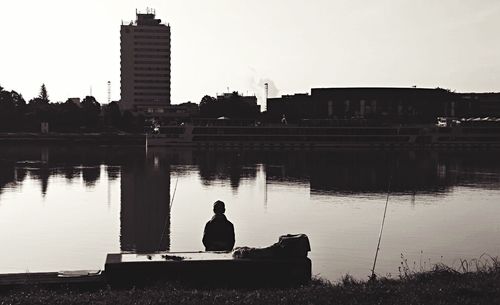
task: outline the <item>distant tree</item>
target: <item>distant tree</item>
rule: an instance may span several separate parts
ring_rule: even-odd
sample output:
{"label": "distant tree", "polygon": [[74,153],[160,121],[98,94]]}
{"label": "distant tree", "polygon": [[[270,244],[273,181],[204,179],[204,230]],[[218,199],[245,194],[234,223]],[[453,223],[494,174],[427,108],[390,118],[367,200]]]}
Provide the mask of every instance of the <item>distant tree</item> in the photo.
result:
{"label": "distant tree", "polygon": [[59,103],[53,104],[53,107],[51,111],[55,113],[58,116],[54,118],[58,128],[61,132],[68,131],[77,131],[84,124],[83,111],[80,107],[69,99],[64,103]]}
{"label": "distant tree", "polygon": [[42,104],[44,104],[44,102],[40,97],[36,97],[31,99],[30,99],[28,103],[30,105],[34,106]]}
{"label": "distant tree", "polygon": [[131,112],[127,110],[123,112],[122,123],[122,129],[129,132],[144,132],[145,121],[145,117],[142,115],[135,115]]}
{"label": "distant tree", "polygon": [[40,90],[39,96],[38,97],[41,101],[41,102],[45,103],[49,103],[49,97],[45,84],[42,84]]}
{"label": "distant tree", "polygon": [[0,86],[0,113],[2,118],[9,118],[15,111],[15,105],[11,92],[4,90]]}
{"label": "distant tree", "polygon": [[0,86],[0,103],[1,107],[5,108],[7,107],[11,108],[10,107],[14,108],[15,106],[14,101],[13,101],[11,92],[4,90],[4,88]]}
{"label": "distant tree", "polygon": [[37,126],[34,130],[38,130],[40,122],[48,122],[50,117],[51,117],[48,100],[42,98],[40,93],[40,95],[36,97],[31,99],[28,104],[27,111],[27,117],[29,121],[29,125],[30,125],[32,129]]}
{"label": "distant tree", "polygon": [[213,97],[208,95],[206,95],[201,99],[200,103],[200,107],[203,106],[211,104],[216,102],[216,98]]}
{"label": "distant tree", "polygon": [[26,102],[23,97],[22,94],[18,93],[15,91],[11,91],[11,95],[14,103],[16,107],[17,108],[21,110],[26,106]]}
{"label": "distant tree", "polygon": [[16,108],[21,108],[26,105],[26,103],[24,99],[21,94],[20,94],[15,91],[9,91],[11,92],[4,90],[0,85],[0,103],[8,104],[11,105]]}
{"label": "distant tree", "polygon": [[217,99],[209,96],[204,96],[200,103],[200,116],[208,118],[215,118],[223,116],[239,119],[254,119],[258,116],[259,110],[255,101],[254,105],[248,101],[248,97],[244,97],[238,94],[238,92],[234,92],[227,96],[223,96]]}
{"label": "distant tree", "polygon": [[123,119],[122,121],[124,130],[129,131],[133,128],[133,125],[134,117],[131,111],[127,110],[123,112]]}
{"label": "distant tree", "polygon": [[200,115],[203,117],[215,117],[218,112],[218,104],[216,98],[213,97],[208,95],[206,95],[201,99],[199,109],[200,107]]}
{"label": "distant tree", "polygon": [[7,130],[11,131],[18,130],[22,127],[23,123],[23,116],[25,111],[25,107],[26,103],[23,98],[22,95],[14,91],[8,91],[4,90],[4,88],[0,86],[0,130]]}
{"label": "distant tree", "polygon": [[82,108],[87,111],[98,113],[100,113],[101,107],[99,102],[92,96],[87,96],[82,100],[81,104]]}
{"label": "distant tree", "polygon": [[83,112],[83,123],[89,128],[95,128],[97,127],[100,120],[101,108],[101,107],[98,101],[92,96],[87,96],[82,100],[81,104]]}
{"label": "distant tree", "polygon": [[115,127],[119,127],[121,123],[121,113],[119,107],[117,103],[113,101],[104,107],[104,120],[106,125]]}

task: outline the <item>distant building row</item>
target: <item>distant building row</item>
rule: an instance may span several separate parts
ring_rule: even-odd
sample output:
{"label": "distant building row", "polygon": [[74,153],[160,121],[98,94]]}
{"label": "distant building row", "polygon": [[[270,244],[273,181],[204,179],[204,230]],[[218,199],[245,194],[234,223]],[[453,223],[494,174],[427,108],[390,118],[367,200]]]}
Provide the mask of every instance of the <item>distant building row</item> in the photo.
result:
{"label": "distant building row", "polygon": [[469,117],[476,116],[480,117],[495,116],[500,117],[500,93],[455,93],[444,89],[406,88],[315,88],[311,89],[311,94],[284,95],[279,98],[272,98],[267,101],[268,116],[276,120],[284,114],[287,118],[288,122],[303,119],[371,119],[395,122],[422,123],[435,122],[437,116],[462,117]]}
{"label": "distant building row", "polygon": [[[268,99],[266,120],[279,121],[284,115],[289,123],[307,119],[350,120],[355,119],[370,119],[391,122],[420,123],[434,122],[438,116],[459,117],[482,117],[493,116],[500,117],[500,93],[455,93],[445,89],[407,88],[313,88],[310,94],[297,94]],[[196,104],[190,103],[179,105],[171,105],[170,95],[171,81],[171,46],[170,25],[162,23],[160,19],[156,19],[154,10],[148,10],[146,14],[136,13],[136,20],[121,26],[121,92],[120,109],[142,114],[149,117],[158,117],[180,119],[198,116],[200,110]],[[259,119],[260,109],[255,96],[242,96],[236,92],[221,95],[205,104],[201,115],[226,116],[233,114],[242,118],[252,118]]]}

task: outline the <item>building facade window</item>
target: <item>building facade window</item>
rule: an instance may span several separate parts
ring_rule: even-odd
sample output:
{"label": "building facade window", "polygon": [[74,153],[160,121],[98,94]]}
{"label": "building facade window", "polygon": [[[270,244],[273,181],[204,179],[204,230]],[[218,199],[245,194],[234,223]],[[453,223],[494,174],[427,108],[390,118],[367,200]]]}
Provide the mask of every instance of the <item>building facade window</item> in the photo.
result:
{"label": "building facade window", "polygon": [[150,66],[144,67],[138,66],[140,67],[134,67],[134,70],[139,71],[170,71],[170,69],[165,67]]}
{"label": "building facade window", "polygon": [[[165,79],[160,80],[156,79],[148,80],[141,80],[136,79],[135,81],[134,79],[134,83],[149,84],[167,84],[169,80],[168,79],[164,80]],[[137,88],[135,89],[141,89],[139,88],[135,87]]]}
{"label": "building facade window", "polygon": [[160,91],[170,91],[169,89],[163,86],[134,86],[134,89],[139,90],[148,90],[150,89]]}
{"label": "building facade window", "polygon": [[162,48],[134,48],[134,51],[137,52],[170,52],[170,49]]}
{"label": "building facade window", "polygon": [[170,42],[169,40],[167,41],[134,41],[133,45],[148,46],[170,46]]}
{"label": "building facade window", "polygon": [[137,39],[143,39],[160,40],[167,40],[171,37],[169,36],[162,36],[144,35],[135,35],[134,38]]}
{"label": "building facade window", "polygon": [[134,92],[134,95],[139,96],[153,96],[166,97],[168,96],[164,93],[166,92]]}
{"label": "building facade window", "polygon": [[168,65],[171,63],[168,61],[160,61],[150,60],[152,61],[144,60],[138,60],[133,62],[135,63],[133,64],[145,64],[162,65]]}

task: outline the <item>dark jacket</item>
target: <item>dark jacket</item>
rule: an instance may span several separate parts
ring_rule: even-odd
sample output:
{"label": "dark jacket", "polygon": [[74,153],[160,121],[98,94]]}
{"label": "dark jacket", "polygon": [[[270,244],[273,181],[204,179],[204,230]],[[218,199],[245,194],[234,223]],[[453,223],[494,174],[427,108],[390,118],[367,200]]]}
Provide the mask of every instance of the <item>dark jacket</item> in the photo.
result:
{"label": "dark jacket", "polygon": [[204,229],[203,242],[206,251],[232,251],[235,241],[234,231],[234,227],[232,223],[228,221],[224,214],[215,214],[210,221],[208,221]]}

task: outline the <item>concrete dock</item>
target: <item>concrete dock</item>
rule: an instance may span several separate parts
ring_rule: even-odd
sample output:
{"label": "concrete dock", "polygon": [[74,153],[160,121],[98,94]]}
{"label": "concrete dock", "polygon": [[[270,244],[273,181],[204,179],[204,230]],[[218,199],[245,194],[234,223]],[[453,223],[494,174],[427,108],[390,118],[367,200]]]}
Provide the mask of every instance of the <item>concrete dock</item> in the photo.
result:
{"label": "concrete dock", "polygon": [[33,273],[22,273],[0,274],[0,287],[31,285],[70,285],[74,284],[79,285],[105,285],[106,281],[103,272],[99,270],[95,271],[82,270],[80,271],[45,272]]}
{"label": "concrete dock", "polygon": [[7,287],[27,285],[37,285],[50,286],[65,285],[88,286],[123,286],[147,284],[157,281],[179,281],[194,284],[206,285],[269,286],[291,286],[306,283],[311,280],[311,261],[308,257],[294,258],[281,258],[249,259],[233,258],[231,253],[219,252],[167,252],[163,253],[140,254],[134,253],[108,253],[104,271],[99,270],[91,271],[87,270],[73,271],[31,273],[0,274],[0,287]]}

